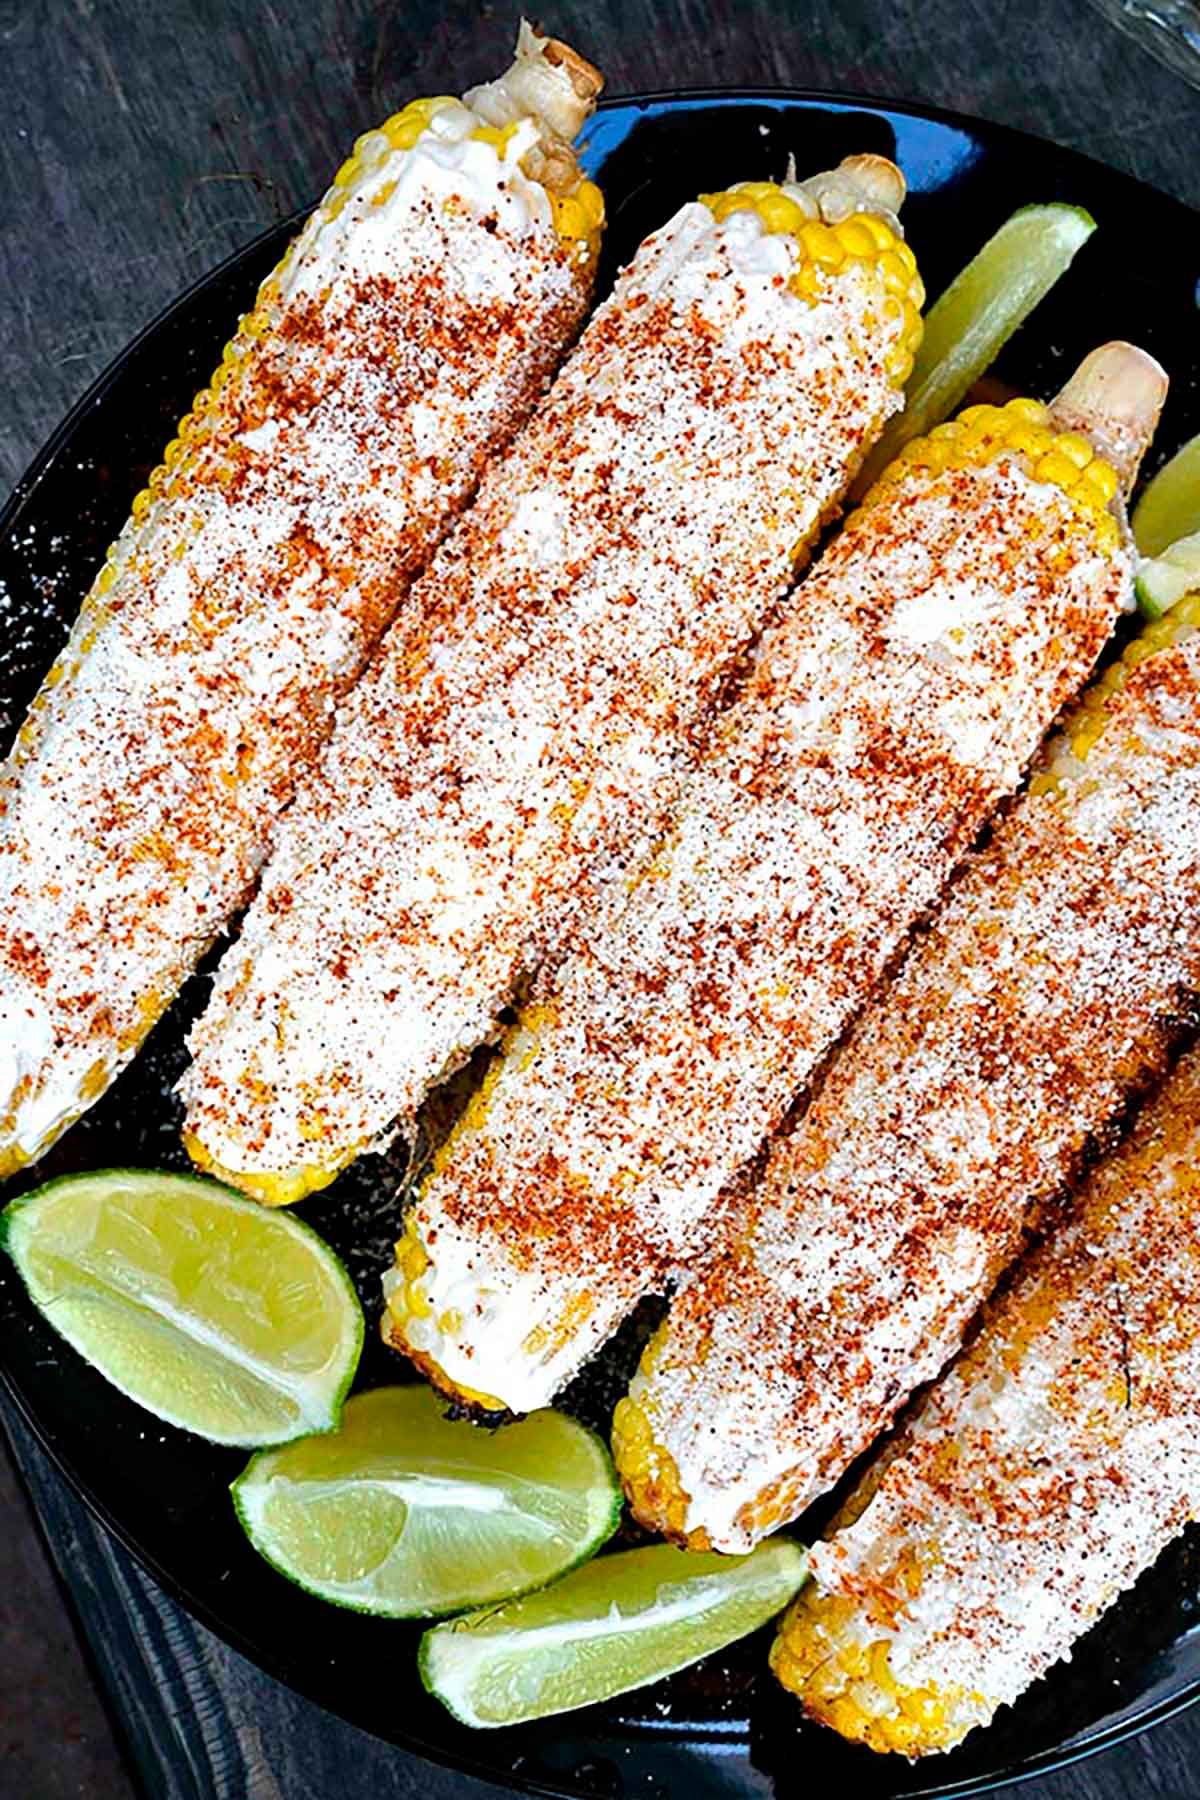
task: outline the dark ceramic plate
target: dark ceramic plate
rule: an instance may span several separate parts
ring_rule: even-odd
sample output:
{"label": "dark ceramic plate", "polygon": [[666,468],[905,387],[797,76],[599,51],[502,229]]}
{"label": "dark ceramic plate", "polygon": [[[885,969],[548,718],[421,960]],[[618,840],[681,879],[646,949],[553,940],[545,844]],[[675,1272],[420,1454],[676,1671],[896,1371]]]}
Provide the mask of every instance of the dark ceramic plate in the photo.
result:
{"label": "dark ceramic plate", "polygon": [[[765,1674],[765,1642],[754,1638],[638,1695],[534,1727],[472,1734],[422,1691],[414,1662],[416,1628],[340,1612],[306,1596],[262,1564],[239,1532],[226,1488],[246,1459],[159,1425],[83,1364],[33,1313],[6,1259],[0,1260],[0,1364],[29,1425],[91,1506],[172,1595],[252,1661],[351,1722],[439,1761],[515,1786],[552,1795],[679,1798],[851,1791],[865,1798],[968,1794],[1078,1758],[1178,1709],[1200,1693],[1200,1537],[1181,1539],[1052,1675],[960,1750],[916,1768],[849,1748],[828,1732],[799,1723],[794,1706]],[[805,173],[867,148],[896,157],[910,182],[905,222],[932,296],[1016,205],[1059,198],[1088,207],[1101,226],[1064,280],[1002,354],[997,373],[1020,389],[1048,396],[1082,352],[1112,335],[1136,339],[1161,358],[1174,379],[1154,461],[1200,428],[1193,358],[1200,237],[1196,215],[1178,203],[1074,154],[995,126],[860,100],[766,92],[691,94],[605,104],[590,128],[589,167],[604,183],[612,218],[603,277],[684,199],[742,177],[780,175],[789,151]],[[57,432],[0,517],[0,734],[6,744],[150,466],[297,222],[271,231],[197,285],[131,346]],[[40,1165],[38,1178],[105,1164],[183,1166],[172,1086],[183,1066],[183,1032],[208,988],[204,973],[195,977],[132,1068]],[[366,1160],[301,1210],[347,1259],[371,1318],[396,1226],[400,1154]],[[636,1328],[598,1360],[567,1399],[576,1411],[603,1427],[638,1346]],[[403,1367],[369,1335],[359,1385],[403,1378]],[[1172,246],[1153,263],[1142,260],[1145,245]]]}

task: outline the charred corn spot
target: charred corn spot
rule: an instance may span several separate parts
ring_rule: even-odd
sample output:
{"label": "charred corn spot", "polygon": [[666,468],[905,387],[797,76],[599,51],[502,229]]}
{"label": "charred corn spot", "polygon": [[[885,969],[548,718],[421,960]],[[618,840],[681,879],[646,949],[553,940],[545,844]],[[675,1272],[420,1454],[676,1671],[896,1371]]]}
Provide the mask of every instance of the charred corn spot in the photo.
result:
{"label": "charred corn spot", "polygon": [[767,233],[791,236],[800,257],[789,283],[792,291],[809,304],[819,299],[828,279],[855,266],[874,272],[885,293],[881,316],[899,328],[888,371],[895,385],[902,386],[907,379],[923,333],[921,313],[925,295],[913,252],[882,218],[872,213],[856,213],[834,225],[809,217],[800,204],[773,182],[746,182],[719,193],[699,196],[720,223],[738,211],[754,211]]}
{"label": "charred corn spot", "polygon": [[876,1751],[906,1754],[947,1748],[964,1735],[968,1720],[961,1713],[962,1703],[977,1700],[958,1688],[908,1685],[898,1681],[891,1664],[891,1641],[885,1637],[868,1638],[869,1625],[859,1604],[847,1597],[822,1593],[810,1584],[797,1598],[784,1616],[770,1654],[770,1666],[782,1685],[799,1698],[805,1710],[849,1740],[863,1743]]}
{"label": "charred corn spot", "polygon": [[329,1186],[352,1158],[348,1155],[332,1168],[315,1165],[303,1165],[284,1171],[236,1171],[214,1159],[197,1133],[185,1129],[181,1134],[184,1147],[195,1166],[212,1177],[238,1189],[267,1206],[276,1207],[294,1204],[311,1193]]}
{"label": "charred corn spot", "polygon": [[1118,542],[1118,527],[1108,508],[1120,485],[1115,469],[1098,457],[1082,433],[1055,433],[1049,423],[1049,409],[1035,400],[1020,397],[1002,406],[980,405],[969,407],[955,419],[935,427],[927,436],[910,441],[880,477],[868,499],[902,477],[907,467],[918,467],[935,474],[954,469],[982,465],[1000,456],[1022,455],[1032,478],[1056,486],[1070,501],[1077,518],[1092,532],[1099,546],[1107,547]]}

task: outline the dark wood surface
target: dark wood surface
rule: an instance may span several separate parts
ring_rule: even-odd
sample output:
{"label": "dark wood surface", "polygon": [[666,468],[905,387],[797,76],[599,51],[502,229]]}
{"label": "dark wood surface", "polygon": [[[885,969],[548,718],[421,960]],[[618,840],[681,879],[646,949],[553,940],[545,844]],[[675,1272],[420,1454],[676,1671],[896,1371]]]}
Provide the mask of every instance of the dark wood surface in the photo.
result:
{"label": "dark wood surface", "polygon": [[[392,0],[0,0],[0,201],[0,494],[13,482],[56,422],[127,340],[185,285],[261,229],[316,194],[355,135],[410,94],[458,88],[501,63],[515,24],[509,9],[450,0],[436,10]],[[342,1725],[256,1672],[173,1606],[87,1515],[15,1420],[0,1408],[15,1454],[7,1463],[0,1440],[0,1800],[129,1800],[135,1794],[170,1800],[486,1800],[499,1790],[431,1768]],[[815,0],[792,6],[707,0],[564,0],[542,16],[607,68],[611,91],[725,83],[815,86],[924,100],[1020,125],[1097,156],[1200,206],[1200,98],[1075,0]],[[1105,1756],[1019,1791],[1030,1800],[1195,1800],[1200,1793],[1200,1708]]]}

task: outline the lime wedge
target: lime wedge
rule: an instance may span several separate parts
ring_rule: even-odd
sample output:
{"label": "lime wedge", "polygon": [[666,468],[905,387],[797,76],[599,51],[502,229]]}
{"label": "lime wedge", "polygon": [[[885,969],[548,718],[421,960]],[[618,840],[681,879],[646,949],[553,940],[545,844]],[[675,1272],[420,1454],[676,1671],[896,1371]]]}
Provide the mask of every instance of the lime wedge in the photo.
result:
{"label": "lime wedge", "polygon": [[1135,584],[1136,597],[1143,615],[1151,619],[1160,618],[1187,595],[1200,589],[1200,530],[1173,543],[1160,555],[1152,559],[1145,559],[1139,564]]}
{"label": "lime wedge", "polygon": [[422,1638],[418,1661],[424,1685],[463,1723],[477,1727],[503,1726],[581,1707],[647,1684],[688,1665],[761,1627],[787,1604],[805,1580],[806,1554],[798,1544],[778,1536],[743,1557],[691,1552],[659,1545],[596,1558],[542,1591],[487,1612],[471,1614],[430,1629]]}
{"label": "lime wedge", "polygon": [[363,1315],[343,1265],[314,1232],[291,1216],[270,1211],[208,1180],[141,1170],[107,1170],[56,1180],[14,1201],[0,1215],[0,1245],[10,1253],[35,1304],[56,1331],[121,1391],[156,1415],[217,1443],[249,1446],[280,1442],[335,1426],[362,1347]]}
{"label": "lime wedge", "polygon": [[1178,539],[1200,531],[1200,434],[1187,442],[1157,473],[1144,490],[1133,513],[1131,522],[1137,549],[1143,557],[1158,557]]}
{"label": "lime wedge", "polygon": [[1009,338],[1056,283],[1095,228],[1095,221],[1084,209],[1055,203],[1023,207],[1014,213],[953,280],[926,315],[924,335],[907,385],[905,410],[890,421],[854,486],[860,495],[907,443],[948,417]]}
{"label": "lime wedge", "polygon": [[544,1409],[495,1432],[444,1417],[445,1402],[423,1385],[377,1389],[349,1400],[338,1432],[257,1454],[232,1489],[239,1518],[252,1544],[277,1570],[317,1596],[352,1609],[395,1617],[439,1615],[505,1598],[543,1585],[589,1556],[614,1532],[620,1516],[621,1492],[607,1449],[596,1435],[560,1413]]}

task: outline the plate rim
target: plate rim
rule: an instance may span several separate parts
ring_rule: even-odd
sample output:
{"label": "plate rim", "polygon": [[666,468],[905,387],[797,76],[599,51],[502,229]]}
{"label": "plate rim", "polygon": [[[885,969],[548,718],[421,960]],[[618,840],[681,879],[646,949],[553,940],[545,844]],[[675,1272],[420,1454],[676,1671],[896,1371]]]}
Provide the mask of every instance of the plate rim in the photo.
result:
{"label": "plate rim", "polygon": [[[1036,132],[990,118],[905,97],[783,84],[712,84],[604,95],[592,118],[625,109],[668,111],[679,106],[763,104],[781,109],[831,107],[883,115],[900,115],[981,137],[1040,147],[1104,180],[1155,196],[1200,224],[1200,207],[1087,153]],[[330,1716],[385,1743],[370,1727],[330,1706],[305,1678],[265,1665],[259,1648],[138,1542],[74,1468],[70,1456],[51,1435],[2,1360],[0,1382],[19,1419],[77,1499],[172,1602],[268,1678],[277,1681]],[[75,401],[31,459],[0,508],[0,539],[9,535],[22,510],[88,410],[99,403],[133,357],[181,311],[279,236],[293,234],[310,214],[319,195],[257,232],[181,289],[129,339]],[[1126,1721],[995,1771],[908,1791],[903,1800],[959,1800],[1027,1782],[1111,1750],[1192,1708],[1200,1698],[1199,1676]],[[399,1746],[435,1765],[547,1800],[578,1800],[580,1789],[554,1785],[513,1768],[505,1771],[411,1731]],[[701,1733],[685,1728],[669,1734],[629,1721],[627,1732],[650,1743],[668,1736],[696,1743]],[[585,159],[590,119],[580,135]]]}

